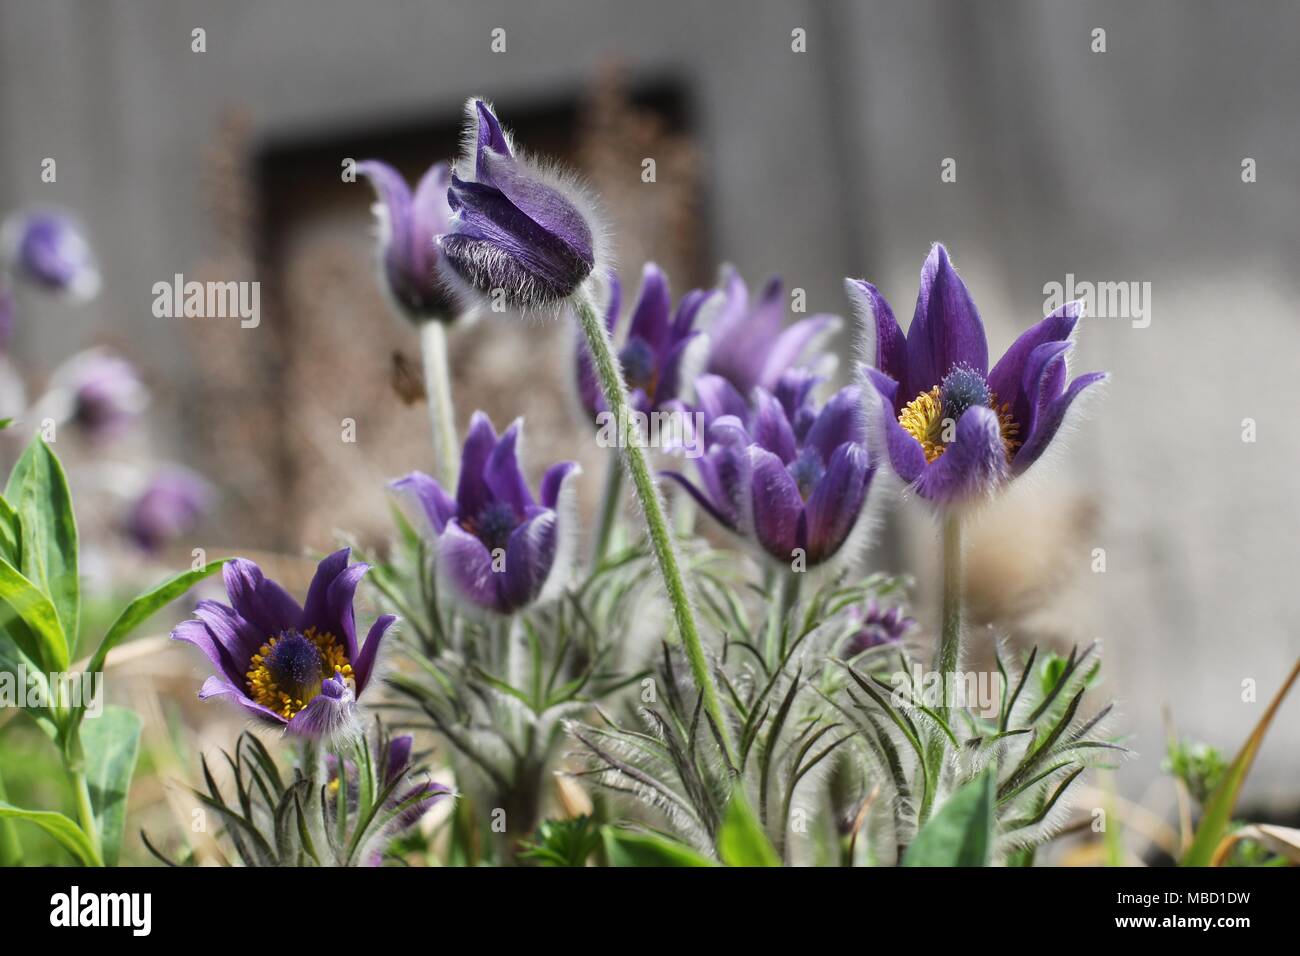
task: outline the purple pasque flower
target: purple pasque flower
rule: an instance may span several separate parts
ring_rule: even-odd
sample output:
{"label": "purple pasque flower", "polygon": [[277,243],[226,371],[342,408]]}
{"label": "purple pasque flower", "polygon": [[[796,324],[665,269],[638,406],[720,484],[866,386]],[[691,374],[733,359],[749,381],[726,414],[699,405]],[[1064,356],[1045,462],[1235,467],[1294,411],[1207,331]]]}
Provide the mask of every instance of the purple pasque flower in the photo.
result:
{"label": "purple pasque flower", "polygon": [[860,280],[845,280],[864,329],[867,391],[874,398],[873,427],[878,427],[893,470],[924,498],[939,505],[953,505],[982,496],[1031,466],[1049,446],[1076,399],[1088,387],[1106,378],[1105,373],[1087,373],[1069,381],[1066,357],[1080,312],[1078,302],[1067,303],[1024,332],[990,371],[984,326],[971,298],[942,245],[936,243],[924,264],[915,314],[905,338],[884,297],[871,284]]}
{"label": "purple pasque flower", "polygon": [[[694,290],[683,296],[674,314],[667,276],[657,264],[647,263],[643,270],[642,281],[625,340],[619,349],[618,356],[633,408],[646,413],[660,410],[678,399],[684,386],[696,376],[706,358],[709,339],[693,326],[709,294],[702,290]],[[585,337],[579,333],[577,344],[577,379],[579,398],[584,411],[594,419],[606,406]],[[616,330],[621,299],[621,288],[616,276],[611,275],[609,302],[606,309],[606,325],[612,336]]]}
{"label": "purple pasque flower", "polygon": [[43,211],[17,215],[5,223],[3,245],[6,252],[5,257],[15,275],[46,291],[70,296],[81,301],[92,299],[99,289],[100,277],[92,250],[74,220],[63,214]]}
{"label": "purple pasque flower", "polygon": [[74,355],[51,374],[48,402],[52,404],[56,419],[69,422],[93,441],[101,441],[117,437],[135,420],[148,404],[149,394],[134,366],[127,360],[105,348],[93,348]]}
{"label": "purple pasque flower", "polygon": [[756,385],[772,392],[784,373],[798,365],[806,366],[821,344],[841,327],[841,318],[827,314],[817,314],[785,326],[786,302],[782,281],[778,276],[769,279],[756,302],[751,303],[746,285],[734,268],[727,266],[723,271],[720,289],[722,294],[706,329],[712,344],[706,371],[724,377],[743,395],[749,395]]}
{"label": "purple pasque flower", "polygon": [[207,678],[199,693],[200,700],[225,695],[263,722],[281,726],[291,734],[311,738],[332,738],[355,731],[355,702],[370,682],[381,642],[396,618],[385,614],[374,621],[362,646],[357,643],[353,605],[355,590],[369,565],[349,563],[350,549],[344,548],[324,558],[319,564],[302,606],[252,562],[238,557],[225,565],[222,573],[231,606],[210,600],[198,601],[195,620],[185,621],[172,631],[172,638],[193,644],[205,653],[218,673]]}
{"label": "purple pasque flower", "polygon": [[511,614],[547,596],[563,583],[577,542],[570,479],[581,471],[575,461],[550,466],[541,480],[538,499],[534,499],[517,461],[523,419],[516,420],[499,438],[486,414],[475,412],[463,448],[460,474],[454,498],[435,479],[416,471],[391,484],[425,534],[437,542],[437,566],[461,598],[473,606],[499,614]]}
{"label": "purple pasque flower", "polygon": [[[410,771],[413,740],[412,735],[397,735],[380,742],[376,749],[382,746],[378,768],[381,788],[393,788],[391,795],[385,803],[387,810],[400,810],[384,829],[384,836],[390,837],[412,827],[440,800],[454,794],[450,787],[429,780],[421,781],[402,787]],[[359,792],[359,784],[356,764],[350,760],[341,760],[336,754],[326,754],[327,786],[336,794],[339,786],[347,785],[347,796],[350,807],[355,805]],[[367,863],[378,866],[382,859],[382,853],[376,852],[369,855]],[[332,814],[337,812],[334,800],[326,800],[326,809]],[[339,766],[344,766],[344,779],[340,781]]]}
{"label": "purple pasque flower", "polygon": [[194,471],[173,465],[152,475],[144,489],[131,505],[126,518],[126,530],[131,539],[143,550],[150,553],[156,553],[175,540],[193,531],[208,512],[212,503],[213,493],[211,485]]}
{"label": "purple pasque flower", "polygon": [[600,231],[592,205],[580,188],[519,153],[488,104],[481,99],[468,100],[465,152],[452,173],[448,199],[453,214],[449,231],[438,239],[447,273],[472,292],[485,297],[502,293],[508,305],[521,310],[553,307],[574,294],[596,268],[600,258]]}
{"label": "purple pasque flower", "polygon": [[449,289],[438,273],[439,251],[436,238],[447,231],[451,214],[447,193],[450,180],[450,166],[444,162],[435,164],[421,177],[413,194],[399,172],[381,160],[367,160],[357,164],[357,170],[370,181],[378,200],[373,207],[378,223],[385,290],[398,310],[411,321],[452,321],[458,313]]}
{"label": "purple pasque flower", "polygon": [[857,623],[858,627],[854,634],[849,637],[844,646],[843,653],[844,658],[852,658],[872,648],[898,643],[917,624],[913,618],[905,616],[901,606],[893,606],[883,609],[875,598],[870,598],[864,606],[851,606],[847,612],[850,619]]}
{"label": "purple pasque flower", "polygon": [[861,390],[850,385],[835,393],[819,412],[815,407],[812,393],[819,380],[808,372],[793,370],[780,377],[774,393],[757,386],[750,404],[724,378],[702,375],[695,385],[706,423],[707,453],[696,461],[700,482],[698,486],[678,473],[669,473],[717,520],[730,530],[752,535],[769,555],[786,563],[802,551],[808,566],[821,564],[839,553],[860,521],[875,468],[867,451]]}

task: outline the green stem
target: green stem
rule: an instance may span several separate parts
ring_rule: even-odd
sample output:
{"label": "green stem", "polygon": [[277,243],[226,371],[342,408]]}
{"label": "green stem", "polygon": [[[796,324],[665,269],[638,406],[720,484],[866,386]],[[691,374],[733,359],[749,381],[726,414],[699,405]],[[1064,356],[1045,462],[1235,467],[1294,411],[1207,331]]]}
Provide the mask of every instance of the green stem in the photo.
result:
{"label": "green stem", "polygon": [[580,293],[575,300],[575,310],[592,355],[596,372],[609,410],[614,414],[627,469],[630,474],[645,518],[650,540],[674,613],[676,623],[694,679],[701,693],[704,707],[716,728],[727,760],[733,768],[736,764],[730,733],[709,668],[681,572],[659,490],[652,475],[633,422],[626,387],[620,367],[615,360],[608,331],[589,301]]}
{"label": "green stem", "polygon": [[623,476],[623,468],[618,454],[610,454],[608,461],[600,517],[593,554],[593,567],[598,567],[608,551],[609,541],[620,510]]}
{"label": "green stem", "polygon": [[956,671],[960,658],[960,645],[963,627],[962,586],[962,559],[961,520],[955,513],[944,517],[943,532],[943,585],[941,623],[941,637],[936,667],[941,675],[944,696],[941,702],[941,712],[946,714],[948,707],[950,678]]}
{"label": "green stem", "polygon": [[92,845],[97,860],[103,860],[102,840],[95,819],[86,776],[84,770],[69,768],[68,773],[76,799],[79,825]]}
{"label": "green stem", "polygon": [[420,336],[425,388],[432,427],[433,444],[435,455],[435,475],[445,488],[454,489],[459,470],[459,454],[454,407],[451,393],[446,326],[442,321],[430,320],[420,324]]}
{"label": "green stem", "polygon": [[[21,844],[12,820],[3,818],[0,822],[0,866],[7,867],[13,867],[21,864],[22,856]],[[0,774],[0,803],[8,802],[8,796],[4,785],[3,776]]]}

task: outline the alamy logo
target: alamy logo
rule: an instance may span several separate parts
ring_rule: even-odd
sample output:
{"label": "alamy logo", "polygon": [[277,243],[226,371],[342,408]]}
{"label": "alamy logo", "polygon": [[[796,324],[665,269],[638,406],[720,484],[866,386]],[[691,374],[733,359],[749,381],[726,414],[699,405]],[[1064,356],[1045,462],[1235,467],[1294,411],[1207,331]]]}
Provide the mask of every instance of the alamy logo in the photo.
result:
{"label": "alamy logo", "polygon": [[1101,282],[1077,281],[1073,273],[1067,273],[1064,283],[1053,281],[1046,283],[1042,290],[1045,297],[1045,312],[1050,313],[1066,303],[1077,300],[1082,302],[1084,315],[1088,317],[1130,319],[1133,328],[1147,328],[1151,321],[1151,282],[1121,281]]}
{"label": "alamy logo", "polygon": [[183,274],[174,274],[172,282],[161,281],[153,284],[152,291],[154,298],[152,313],[157,318],[239,318],[241,328],[256,328],[260,323],[260,281],[186,281]]}
{"label": "alamy logo", "polygon": [[136,937],[149,936],[151,929],[151,893],[81,893],[78,886],[73,885],[68,893],[57,893],[51,897],[50,925],[54,927],[130,927]]}
{"label": "alamy logo", "polygon": [[9,708],[44,709],[76,707],[83,709],[85,718],[97,718],[103,713],[103,672],[61,672],[47,673],[30,669],[21,664],[13,671],[0,671],[0,710]]}

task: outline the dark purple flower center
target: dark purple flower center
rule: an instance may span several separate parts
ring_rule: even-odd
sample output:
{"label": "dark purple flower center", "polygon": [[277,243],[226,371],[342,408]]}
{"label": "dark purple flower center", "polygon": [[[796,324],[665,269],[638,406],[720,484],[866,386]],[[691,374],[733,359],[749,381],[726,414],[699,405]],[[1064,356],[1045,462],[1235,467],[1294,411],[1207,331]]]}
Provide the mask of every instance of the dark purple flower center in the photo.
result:
{"label": "dark purple flower center", "polygon": [[957,365],[952,368],[942,381],[940,388],[940,394],[943,416],[956,422],[968,408],[979,405],[990,406],[992,396],[986,380],[979,372],[965,365]]}
{"label": "dark purple flower center", "polygon": [[297,630],[290,629],[282,632],[264,660],[264,665],[280,689],[294,698],[305,701],[318,694],[324,676],[320,651],[315,643]]}
{"label": "dark purple flower center", "polygon": [[789,472],[794,479],[803,500],[807,501],[826,470],[817,451],[811,447],[805,447],[788,467]]}
{"label": "dark purple flower center", "polygon": [[621,352],[619,358],[628,386],[632,389],[641,389],[649,399],[653,397],[657,379],[656,358],[654,350],[644,339],[638,337],[628,340]]}
{"label": "dark purple flower center", "polygon": [[485,506],[468,524],[468,530],[473,534],[491,551],[507,546],[510,536],[520,522],[512,507],[504,502],[494,502]]}

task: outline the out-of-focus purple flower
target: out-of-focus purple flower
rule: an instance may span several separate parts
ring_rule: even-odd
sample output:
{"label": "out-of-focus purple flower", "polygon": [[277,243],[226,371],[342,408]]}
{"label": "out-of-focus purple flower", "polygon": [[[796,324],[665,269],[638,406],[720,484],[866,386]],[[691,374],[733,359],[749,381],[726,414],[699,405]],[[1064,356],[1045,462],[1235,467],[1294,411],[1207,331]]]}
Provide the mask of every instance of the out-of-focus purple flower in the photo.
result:
{"label": "out-of-focus purple flower", "polygon": [[260,720],[283,727],[288,733],[311,738],[336,738],[356,731],[355,703],[372,678],[378,649],[396,617],[384,614],[374,622],[362,646],[357,642],[353,605],[354,591],[369,565],[349,563],[350,550],[345,548],[321,560],[302,607],[253,562],[238,557],[224,566],[223,575],[231,606],[208,600],[198,602],[195,619],[179,624],[171,638],[191,643],[204,652],[218,672],[205,681],[199,694],[200,700],[225,695]]}
{"label": "out-of-focus purple flower", "polygon": [[52,404],[56,419],[70,422],[93,440],[106,440],[117,436],[133,422],[148,404],[148,392],[131,363],[106,349],[95,348],[76,354],[52,373],[48,401]]}
{"label": "out-of-focus purple flower", "polygon": [[844,387],[817,412],[811,393],[818,379],[797,369],[782,376],[774,392],[755,387],[752,406],[726,380],[714,375],[702,375],[695,385],[707,424],[708,452],[696,462],[700,480],[698,487],[679,473],[669,472],[717,521],[730,529],[753,536],[767,553],[781,561],[790,561],[799,548],[810,567],[836,556],[858,523],[875,469],[867,452],[861,393],[857,386]]}
{"label": "out-of-focus purple flower", "polygon": [[538,499],[534,499],[518,463],[517,454],[523,420],[516,420],[499,438],[485,413],[475,412],[464,446],[458,483],[454,499],[429,475],[416,471],[390,484],[426,534],[438,543],[438,566],[459,596],[472,605],[499,614],[511,614],[547,596],[560,584],[573,559],[576,535],[570,478],[580,472],[576,462],[558,463],[547,470],[541,480]]}
{"label": "out-of-focus purple flower", "polygon": [[65,294],[82,301],[90,299],[99,291],[100,277],[91,248],[74,221],[65,215],[49,212],[35,212],[12,217],[5,225],[3,243],[11,268],[15,275],[48,292]]}
{"label": "out-of-focus purple flower", "polygon": [[[409,734],[390,737],[384,744],[379,766],[381,788],[399,784],[385,803],[388,810],[401,810],[384,830],[384,835],[390,837],[412,827],[441,799],[453,795],[453,791],[445,785],[428,780],[418,782],[404,788],[400,786],[410,772],[413,739]],[[337,794],[337,787],[346,785],[349,806],[354,806],[359,793],[357,766],[350,760],[341,761],[334,754],[326,754],[328,786]],[[367,858],[368,865],[379,865],[382,861],[382,853],[377,851]],[[326,807],[329,812],[335,812],[334,801],[327,801]],[[340,780],[339,769],[341,763],[344,768],[344,779]]]}
{"label": "out-of-focus purple flower", "polygon": [[133,541],[146,552],[156,552],[177,539],[193,531],[210,509],[213,495],[211,485],[190,469],[170,467],[153,475],[143,491],[131,506],[126,519],[126,530]]}
{"label": "out-of-focus purple flower", "polygon": [[488,103],[478,98],[468,101],[465,152],[452,173],[448,199],[453,214],[449,231],[438,240],[449,272],[478,295],[489,297],[499,290],[511,307],[524,310],[552,307],[574,294],[595,269],[600,258],[600,232],[590,203],[576,185],[540,167],[516,150]]}
{"label": "out-of-focus purple flower", "polygon": [[859,625],[857,630],[846,642],[843,652],[844,658],[852,658],[872,648],[889,644],[897,644],[916,623],[913,618],[904,616],[903,609],[898,605],[883,610],[875,598],[870,598],[864,607],[853,606],[848,609],[848,616]]}
{"label": "out-of-focus purple flower", "polygon": [[14,301],[12,292],[7,288],[2,277],[0,277],[0,349],[6,348],[12,337],[14,326]]}
{"label": "out-of-focus purple flower", "polygon": [[[683,389],[696,375],[706,358],[708,338],[693,326],[708,295],[703,289],[686,293],[673,313],[667,276],[655,263],[647,263],[644,268],[641,287],[633,309],[629,329],[618,355],[633,408],[646,413],[660,410],[679,398]],[[606,407],[585,338],[579,333],[577,341],[577,378],[579,397],[585,412],[593,418]],[[610,283],[610,299],[606,311],[606,324],[612,335],[616,330],[621,296],[619,281],[614,276]]]}
{"label": "out-of-focus purple flower", "polygon": [[955,505],[987,494],[1037,461],[1056,435],[1077,397],[1088,387],[1106,378],[1105,373],[1087,373],[1069,381],[1066,358],[1080,313],[1079,303],[1069,302],[1021,334],[990,372],[984,328],[976,307],[942,245],[936,244],[924,264],[915,314],[905,338],[885,298],[869,282],[845,280],[864,329],[867,383],[876,408],[872,416],[894,471],[922,497],[938,505]]}
{"label": "out-of-focus purple flower", "polygon": [[422,176],[413,194],[400,174],[383,161],[369,160],[357,164],[357,171],[368,178],[379,200],[373,206],[379,224],[380,246],[385,288],[396,308],[411,321],[452,321],[458,313],[451,293],[438,273],[439,251],[436,238],[447,231],[451,213],[447,198],[451,167],[445,162],[434,165]]}
{"label": "out-of-focus purple flower", "polygon": [[816,314],[785,326],[786,302],[781,279],[775,276],[769,280],[756,302],[751,303],[745,282],[733,268],[725,267],[721,283],[722,299],[706,330],[712,344],[707,371],[724,377],[743,395],[748,396],[756,385],[772,392],[784,373],[798,365],[809,365],[812,355],[823,342],[841,327],[840,317],[827,314]]}

